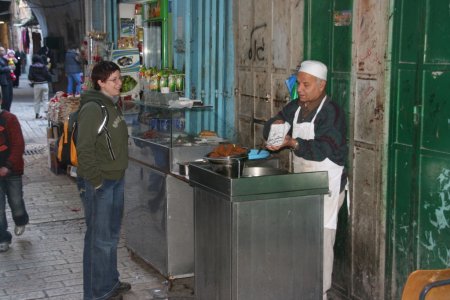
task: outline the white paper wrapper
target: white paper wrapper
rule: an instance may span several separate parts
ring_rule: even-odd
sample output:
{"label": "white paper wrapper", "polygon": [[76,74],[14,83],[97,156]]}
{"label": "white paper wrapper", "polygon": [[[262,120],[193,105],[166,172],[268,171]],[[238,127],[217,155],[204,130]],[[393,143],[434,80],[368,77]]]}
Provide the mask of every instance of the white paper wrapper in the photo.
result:
{"label": "white paper wrapper", "polygon": [[291,127],[289,123],[286,122],[282,124],[272,124],[271,127],[267,142],[267,145],[272,146],[280,146],[283,142],[285,137],[289,131]]}

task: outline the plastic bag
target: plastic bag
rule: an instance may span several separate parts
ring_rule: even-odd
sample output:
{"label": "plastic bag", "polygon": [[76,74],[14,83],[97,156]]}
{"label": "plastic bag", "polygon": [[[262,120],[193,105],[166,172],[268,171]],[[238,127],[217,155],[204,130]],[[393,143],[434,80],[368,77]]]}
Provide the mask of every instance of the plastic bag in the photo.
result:
{"label": "plastic bag", "polygon": [[286,79],[285,83],[290,95],[291,100],[295,100],[298,99],[298,93],[297,89],[298,85],[297,82],[297,78],[295,74],[293,74],[287,79]]}

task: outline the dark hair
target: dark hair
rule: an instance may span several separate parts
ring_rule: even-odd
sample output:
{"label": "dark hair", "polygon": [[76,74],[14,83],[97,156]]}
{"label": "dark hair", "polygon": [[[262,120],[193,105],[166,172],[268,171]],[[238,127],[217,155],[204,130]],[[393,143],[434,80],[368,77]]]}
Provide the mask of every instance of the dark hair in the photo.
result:
{"label": "dark hair", "polygon": [[113,62],[109,61],[101,61],[94,66],[92,70],[91,77],[92,82],[95,90],[100,90],[100,85],[98,84],[98,80],[104,82],[108,79],[110,75],[116,71],[120,71],[120,69],[118,65]]}
{"label": "dark hair", "polygon": [[43,61],[40,55],[36,54],[35,53],[32,57],[32,63],[43,63]]}

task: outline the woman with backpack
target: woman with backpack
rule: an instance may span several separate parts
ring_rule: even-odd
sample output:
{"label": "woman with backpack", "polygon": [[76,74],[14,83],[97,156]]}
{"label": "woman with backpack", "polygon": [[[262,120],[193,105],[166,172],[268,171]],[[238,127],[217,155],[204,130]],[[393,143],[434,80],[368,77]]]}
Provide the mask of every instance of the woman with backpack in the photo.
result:
{"label": "woman with backpack", "polygon": [[43,117],[40,114],[41,105],[45,106],[44,107],[44,112],[47,108],[48,97],[49,91],[49,87],[48,83],[51,82],[51,76],[47,68],[44,64],[40,55],[35,54],[32,58],[32,64],[29,69],[28,78],[31,83],[33,87],[34,93],[34,107],[36,120]]}
{"label": "woman with backpack", "polygon": [[114,62],[104,61],[95,65],[92,70],[91,77],[94,88],[86,91],[81,96],[80,109],[78,114],[76,147],[78,160],[77,178],[85,213],[86,229],[83,258],[83,277],[84,299],[122,299],[122,293],[127,292],[132,286],[128,283],[119,281],[119,273],[117,267],[117,246],[119,241],[124,205],[124,181],[125,171],[128,165],[128,133],[127,126],[120,108],[117,104],[122,84],[120,69]]}

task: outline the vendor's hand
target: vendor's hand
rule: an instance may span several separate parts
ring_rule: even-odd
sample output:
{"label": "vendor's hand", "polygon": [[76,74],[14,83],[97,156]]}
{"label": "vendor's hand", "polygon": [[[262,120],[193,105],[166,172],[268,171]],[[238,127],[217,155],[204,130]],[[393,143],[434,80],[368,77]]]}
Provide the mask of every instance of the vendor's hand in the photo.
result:
{"label": "vendor's hand", "polygon": [[280,147],[282,146],[267,145],[266,144],[266,148],[271,151],[277,151],[282,148]]}
{"label": "vendor's hand", "polygon": [[286,121],[280,120],[276,120],[271,124],[284,124],[285,122]]}
{"label": "vendor's hand", "polygon": [[9,169],[5,167],[1,167],[0,170],[0,177],[3,177],[8,175],[9,173]]}
{"label": "vendor's hand", "polygon": [[286,135],[284,140],[282,144],[277,146],[271,145],[266,145],[266,148],[271,151],[277,151],[281,149],[286,147],[291,148],[294,143],[295,145],[296,140],[291,137],[292,136]]}

